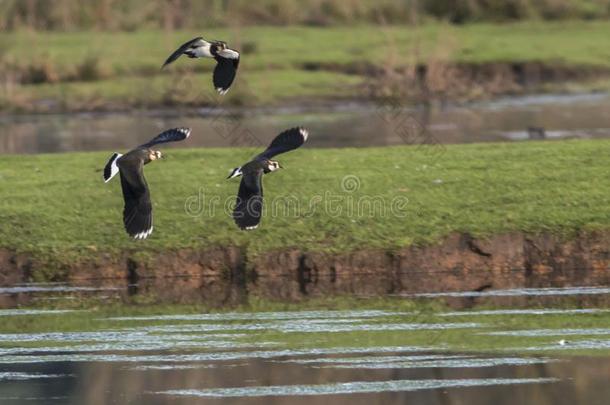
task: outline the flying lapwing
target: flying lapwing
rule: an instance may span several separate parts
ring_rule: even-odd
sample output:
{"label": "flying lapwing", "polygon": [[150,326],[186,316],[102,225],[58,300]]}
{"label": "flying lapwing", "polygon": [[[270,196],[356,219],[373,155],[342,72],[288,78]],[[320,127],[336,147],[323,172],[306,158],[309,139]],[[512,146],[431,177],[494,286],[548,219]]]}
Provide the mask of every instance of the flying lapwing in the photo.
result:
{"label": "flying lapwing", "polygon": [[225,42],[221,41],[214,41],[208,42],[201,37],[197,37],[187,42],[182,45],[168,57],[161,69],[178,59],[183,54],[191,58],[213,58],[218,62],[213,73],[213,82],[216,89],[223,96],[229,89],[235,78],[240,59],[240,53],[229,48]]}
{"label": "flying lapwing", "polygon": [[236,203],[233,214],[233,218],[238,227],[243,230],[248,230],[255,229],[259,224],[262,216],[263,198],[262,176],[267,173],[275,171],[281,168],[280,163],[271,159],[275,156],[298,148],[308,139],[308,131],[300,127],[296,127],[285,131],[279,134],[271,143],[266,150],[247,163],[240,167],[233,169],[227,179],[243,176],[239,187]]}
{"label": "flying lapwing", "polygon": [[103,173],[103,178],[106,183],[112,179],[119,172],[124,200],[123,222],[126,232],[135,239],[145,239],[153,232],[152,205],[148,185],[143,174],[143,167],[150,162],[162,158],[161,152],[151,148],[155,145],[170,142],[181,141],[189,137],[191,132],[191,128],[174,128],[163,132],[147,143],[141,145],[125,154],[114,153],[106,164]]}

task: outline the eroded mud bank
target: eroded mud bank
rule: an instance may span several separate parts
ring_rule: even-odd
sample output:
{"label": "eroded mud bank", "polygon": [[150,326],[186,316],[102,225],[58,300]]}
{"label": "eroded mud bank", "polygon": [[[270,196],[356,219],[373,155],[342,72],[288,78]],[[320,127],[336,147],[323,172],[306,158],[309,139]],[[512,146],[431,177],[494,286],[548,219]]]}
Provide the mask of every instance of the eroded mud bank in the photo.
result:
{"label": "eroded mud bank", "polygon": [[370,65],[355,65],[347,73],[361,74],[370,78],[367,82],[370,96],[375,97],[393,95],[406,100],[420,103],[439,99],[445,101],[458,101],[483,99],[505,95],[524,94],[544,91],[556,87],[559,91],[567,83],[585,83],[610,77],[610,70],[606,67],[581,65],[577,66],[560,63],[534,62],[444,63],[440,62],[406,67],[382,68]]}
{"label": "eroded mud bank", "polygon": [[[410,247],[394,251],[372,250],[335,254],[286,249],[249,257],[244,249],[234,246],[195,250],[171,251],[141,260],[127,253],[117,256],[101,255],[94,259],[66,265],[50,276],[49,280],[97,286],[110,285],[124,287],[128,294],[150,294],[162,300],[172,298],[186,302],[201,298],[213,303],[224,304],[244,302],[249,297],[294,301],[309,297],[351,294],[363,296],[383,296],[391,294],[410,294],[453,291],[482,291],[494,289],[602,285],[610,285],[610,232],[582,232],[568,241],[549,234],[533,235],[512,233],[479,240],[467,234],[454,234],[434,245]],[[28,282],[46,264],[24,254],[14,254],[7,250],[0,250],[0,287]]]}

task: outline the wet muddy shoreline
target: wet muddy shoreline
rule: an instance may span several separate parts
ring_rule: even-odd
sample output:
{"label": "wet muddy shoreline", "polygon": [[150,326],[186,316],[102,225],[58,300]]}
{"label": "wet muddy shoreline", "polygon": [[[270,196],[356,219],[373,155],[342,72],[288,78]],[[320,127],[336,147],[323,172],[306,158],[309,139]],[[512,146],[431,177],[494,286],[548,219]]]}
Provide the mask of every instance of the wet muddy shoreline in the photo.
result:
{"label": "wet muddy shoreline", "polygon": [[[44,271],[48,281],[93,287],[113,286],[125,289],[127,295],[138,294],[157,297],[159,301],[190,302],[200,300],[217,305],[231,305],[242,304],[252,297],[291,302],[309,298],[348,295],[375,297],[395,295],[414,296],[418,294],[456,292],[482,292],[499,289],[592,286],[610,285],[610,232],[580,232],[573,238],[565,239],[549,234],[529,235],[522,233],[510,233],[479,240],[467,234],[454,234],[435,244],[426,246],[414,246],[397,250],[365,250],[336,254],[304,251],[294,248],[273,251],[250,257],[244,249],[234,246],[163,252],[140,260],[138,255],[126,253],[118,255],[100,254],[95,258],[57,267],[50,273],[48,264],[27,254],[18,254],[0,248],[0,287],[8,287],[30,282]],[[467,307],[478,299],[471,296],[452,297],[459,307]],[[10,295],[1,300],[11,300]]]}

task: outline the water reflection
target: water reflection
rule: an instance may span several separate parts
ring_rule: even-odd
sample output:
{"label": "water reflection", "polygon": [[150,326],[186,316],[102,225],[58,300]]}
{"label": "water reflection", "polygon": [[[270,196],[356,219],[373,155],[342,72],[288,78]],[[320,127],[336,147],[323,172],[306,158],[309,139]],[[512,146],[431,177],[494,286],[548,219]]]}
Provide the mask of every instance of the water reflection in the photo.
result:
{"label": "water reflection", "polygon": [[[610,367],[609,359],[589,358],[575,358],[568,361],[533,364],[500,364],[487,367],[448,368],[438,364],[413,368],[361,369],[318,368],[307,365],[271,362],[264,359],[214,364],[156,365],[127,367],[119,363],[93,362],[81,364],[63,363],[40,365],[37,372],[12,371],[15,376],[31,377],[0,380],[0,400],[11,398],[17,401],[38,398],[39,403],[52,403],[53,398],[63,398],[63,402],[95,404],[116,403],[197,403],[204,398],[222,398],[222,403],[283,404],[325,404],[331,402],[338,404],[368,404],[373,403],[396,404],[412,403],[433,404],[458,403],[483,404],[493,403],[502,404],[526,403],[549,404],[571,404],[575,403],[604,404],[610,396],[607,377]],[[47,378],[38,378],[44,372]]]}
{"label": "water reflection", "polygon": [[[389,109],[382,104],[348,104],[308,109],[259,109],[224,111],[206,109],[187,111],[164,111],[120,113],[87,113],[64,115],[25,115],[0,117],[0,153],[29,153],[110,150],[124,150],[149,140],[151,136],[170,126],[192,126],[194,136],[183,145],[176,147],[210,147],[251,146],[266,144],[281,130],[298,124],[309,127],[316,136],[309,139],[312,147],[378,146],[414,143],[457,143],[520,140],[529,139],[527,127],[545,128],[548,139],[603,137],[610,136],[610,124],[607,119],[610,108],[610,100],[605,94],[588,94],[584,95],[563,95],[529,96],[461,106],[448,106],[432,109]],[[414,132],[419,126],[426,128],[425,136]],[[247,132],[248,139],[241,136]]]}
{"label": "water reflection", "polygon": [[[221,277],[171,277],[142,279],[136,284],[129,284],[129,280],[103,279],[76,280],[70,283],[24,284],[0,287],[0,316],[21,315],[20,311],[2,311],[1,308],[14,308],[26,305],[48,306],[60,302],[86,300],[92,298],[101,302],[136,303],[141,296],[151,302],[167,304],[203,304],[222,307],[246,303],[249,297],[263,298],[272,300],[301,297],[302,293],[294,277],[269,277],[261,276],[254,282],[243,285]],[[471,308],[478,305],[512,308],[490,311],[477,311],[448,312],[443,316],[494,315],[549,315],[566,313],[583,314],[609,311],[602,308],[610,306],[610,287],[602,285],[590,285],[567,287],[553,287],[551,282],[549,287],[529,288],[492,289],[481,291],[455,291],[411,293],[401,293],[388,296],[424,301],[441,300],[454,309]],[[371,289],[387,281],[375,273],[360,276],[360,283],[344,284],[345,290],[329,290],[336,294],[347,294],[364,298],[371,297]],[[188,320],[262,320],[267,316],[277,316],[263,313],[250,315],[238,314],[221,315],[203,314],[196,318],[187,315]],[[116,320],[156,320],[161,321],[180,320],[178,315],[116,318]],[[325,320],[333,312],[319,311],[308,316]],[[321,296],[327,291],[324,280],[318,280],[319,292],[309,296]],[[370,311],[357,317],[363,318],[379,316],[388,311]],[[361,328],[353,325],[334,325],[337,331]],[[302,314],[287,312],[282,315],[288,319],[301,319]],[[578,307],[567,310],[561,309],[567,302]],[[350,318],[349,312],[336,314],[342,318]],[[379,291],[385,293],[385,289],[380,287]],[[422,291],[427,291],[425,284]],[[233,297],[230,301],[225,297]],[[292,327],[298,330],[298,325]]]}
{"label": "water reflection", "polygon": [[461,387],[472,387],[525,384],[540,384],[559,381],[555,379],[460,379],[456,380],[398,380],[371,382],[363,381],[344,383],[305,385],[270,386],[248,387],[199,390],[172,390],[158,393],[173,396],[210,397],[241,397],[296,396],[313,396],[351,394],[362,394],[392,392],[402,392]]}
{"label": "water reflection", "polygon": [[523,296],[566,296],[610,294],[610,287],[596,286],[582,286],[584,287],[538,288],[495,289],[484,291],[467,291],[445,292],[420,293],[411,295],[417,297],[487,297],[491,296],[500,297]]}
{"label": "water reflection", "polygon": [[[491,318],[486,324],[442,322],[453,318],[437,314],[375,310],[343,310],[208,314],[184,314],[149,316],[88,316],[89,326],[103,325],[92,331],[16,333],[0,333],[0,403],[84,403],[88,404],[125,403],[189,403],[222,399],[223,403],[304,403],[371,404],[436,403],[509,404],[535,401],[540,404],[604,403],[610,396],[607,380],[610,370],[610,357],[556,357],[554,340],[540,341],[553,333],[533,331],[533,338],[545,355],[531,355],[533,346],[503,351],[477,353],[449,350],[448,345],[430,335],[425,345],[374,345],[375,339],[384,339],[387,333],[401,334],[397,341],[406,342],[416,334],[433,333],[454,333],[459,326],[461,336],[486,339],[511,339],[501,333],[491,336],[490,331],[502,331]],[[609,347],[605,342],[570,335],[571,341],[562,345],[598,351],[602,356]],[[48,313],[42,310],[39,314],[23,312],[23,317],[71,317],[72,313]],[[577,317],[599,316],[590,312],[574,312]],[[327,344],[337,333],[345,333],[344,338]],[[335,328],[366,326],[355,331]],[[556,329],[562,335],[568,329]],[[532,316],[525,313],[515,316]]]}

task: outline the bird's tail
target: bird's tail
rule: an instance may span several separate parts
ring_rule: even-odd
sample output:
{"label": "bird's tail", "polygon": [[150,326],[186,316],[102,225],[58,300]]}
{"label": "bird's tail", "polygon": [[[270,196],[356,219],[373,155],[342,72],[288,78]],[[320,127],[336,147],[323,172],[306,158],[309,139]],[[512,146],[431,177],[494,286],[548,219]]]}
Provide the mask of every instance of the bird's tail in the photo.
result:
{"label": "bird's tail", "polygon": [[107,163],[104,169],[103,174],[104,182],[106,183],[109,181],[118,173],[119,169],[116,162],[123,155],[115,152],[110,158]]}
{"label": "bird's tail", "polygon": [[243,175],[242,174],[241,166],[237,168],[233,169],[227,178],[228,179],[229,179]]}

